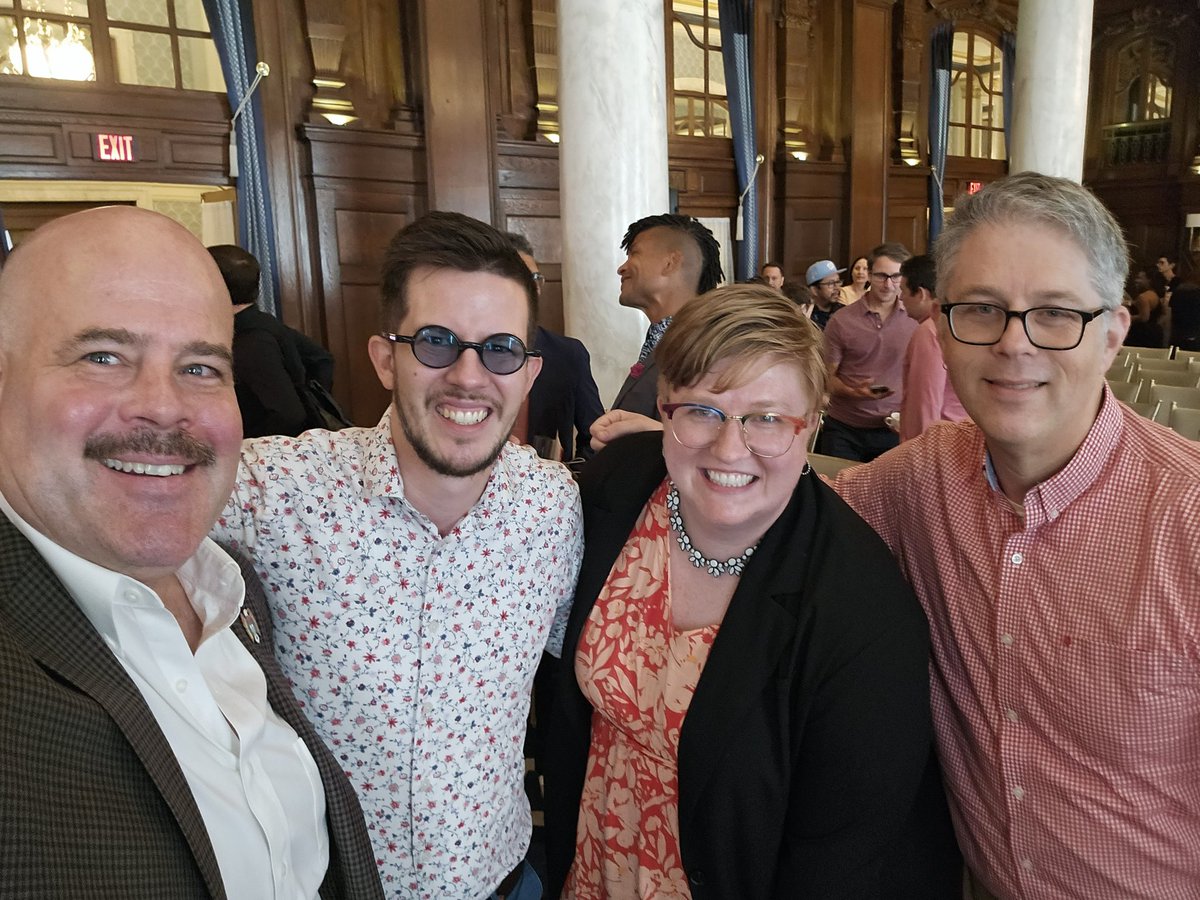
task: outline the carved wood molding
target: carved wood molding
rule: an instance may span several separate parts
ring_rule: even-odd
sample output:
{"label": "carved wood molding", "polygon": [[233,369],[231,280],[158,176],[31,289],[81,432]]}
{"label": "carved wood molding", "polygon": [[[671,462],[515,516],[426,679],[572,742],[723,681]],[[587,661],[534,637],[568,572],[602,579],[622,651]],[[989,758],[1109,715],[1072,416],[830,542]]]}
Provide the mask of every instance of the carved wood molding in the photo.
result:
{"label": "carved wood molding", "polygon": [[306,16],[306,31],[314,67],[313,83],[315,90],[310,102],[309,121],[317,121],[321,118],[338,125],[348,124],[358,118],[354,104],[347,91],[347,81],[343,71],[342,58],[347,32],[340,0],[304,0]]}
{"label": "carved wood molding", "polygon": [[1195,19],[1195,13],[1180,8],[1178,4],[1167,6],[1160,4],[1149,4],[1105,16],[1098,22],[1095,30],[1097,42],[1116,36],[1129,35],[1134,32],[1148,31],[1165,32],[1174,30]]}
{"label": "carved wood molding", "polygon": [[929,5],[933,12],[941,19],[954,21],[965,20],[975,21],[990,25],[1001,31],[1016,32],[1017,14],[1016,3],[1005,0],[929,0]]}

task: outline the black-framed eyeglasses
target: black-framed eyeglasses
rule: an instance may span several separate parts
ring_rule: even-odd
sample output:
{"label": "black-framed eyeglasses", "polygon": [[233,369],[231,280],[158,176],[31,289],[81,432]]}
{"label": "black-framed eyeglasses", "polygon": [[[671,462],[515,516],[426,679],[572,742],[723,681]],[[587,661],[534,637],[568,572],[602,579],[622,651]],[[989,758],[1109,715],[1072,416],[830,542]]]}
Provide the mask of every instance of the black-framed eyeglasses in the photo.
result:
{"label": "black-framed eyeglasses", "polygon": [[386,331],[381,332],[381,336],[392,342],[410,344],[415,359],[429,368],[440,369],[452,366],[466,349],[471,349],[477,352],[484,367],[493,374],[502,375],[513,374],[522,368],[528,358],[541,356],[540,352],[526,348],[524,342],[515,335],[504,333],[493,334],[480,342],[463,341],[451,330],[442,326],[428,325],[419,329],[412,335],[401,335]]}
{"label": "black-framed eyeglasses", "polygon": [[730,415],[715,407],[703,404],[685,402],[665,404],[661,408],[669,421],[672,434],[681,445],[690,449],[705,449],[717,441],[727,421],[733,420],[739,422],[743,442],[750,453],[765,458],[780,457],[789,450],[795,438],[807,425],[806,419],[769,411],[748,413],[740,416]]}
{"label": "black-framed eyeglasses", "polygon": [[1037,348],[1051,350],[1072,350],[1080,344],[1087,324],[1110,310],[1104,308],[1088,311],[1052,306],[1036,307],[1018,311],[1009,310],[991,303],[947,303],[940,307],[946,316],[952,336],[961,343],[978,346],[995,345],[1001,341],[1011,319],[1019,319],[1030,343]]}
{"label": "black-framed eyeglasses", "polygon": [[898,272],[897,273],[871,272],[870,277],[875,280],[881,282],[890,281],[894,284],[899,284],[902,274]]}
{"label": "black-framed eyeglasses", "polygon": [[842,285],[840,280],[836,281],[820,281],[816,283],[816,286],[820,288],[841,288]]}

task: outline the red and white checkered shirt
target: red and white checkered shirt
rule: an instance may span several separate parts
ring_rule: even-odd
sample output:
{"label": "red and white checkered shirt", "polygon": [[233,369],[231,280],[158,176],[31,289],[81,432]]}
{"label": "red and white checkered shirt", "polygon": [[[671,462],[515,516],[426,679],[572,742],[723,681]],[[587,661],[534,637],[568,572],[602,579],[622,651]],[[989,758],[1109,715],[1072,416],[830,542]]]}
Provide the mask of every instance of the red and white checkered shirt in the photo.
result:
{"label": "red and white checkered shirt", "polygon": [[931,669],[934,722],[958,837],[969,866],[995,895],[1015,900],[1200,898],[1200,447],[1130,412],[1106,390],[1100,414],[1068,466],[1026,495],[1023,517],[995,486],[981,432],[971,423],[938,425],[869,465],[846,470],[836,484],[841,494],[886,540],[914,586],[929,616],[933,646]]}

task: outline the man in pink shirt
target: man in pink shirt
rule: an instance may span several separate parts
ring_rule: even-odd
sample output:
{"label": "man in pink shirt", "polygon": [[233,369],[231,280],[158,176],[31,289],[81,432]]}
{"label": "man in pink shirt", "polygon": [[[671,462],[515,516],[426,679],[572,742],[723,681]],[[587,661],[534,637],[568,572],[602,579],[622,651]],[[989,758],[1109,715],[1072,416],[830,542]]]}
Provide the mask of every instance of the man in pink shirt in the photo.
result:
{"label": "man in pink shirt", "polygon": [[1022,172],[960,199],[935,249],[945,316],[938,326],[951,379],[973,422],[935,427],[872,464],[847,470],[837,482],[841,494],[889,543],[926,608],[932,634],[932,702],[938,746],[955,826],[969,871],[971,897],[1022,900],[1196,897],[1200,876],[1200,447],[1120,406],[1105,385],[1105,375],[1130,325],[1120,301],[1129,261],[1120,228],[1094,196],[1074,182]]}
{"label": "man in pink shirt", "polygon": [[886,243],[872,250],[868,257],[871,289],[861,300],[842,309],[825,325],[825,345],[829,374],[829,404],[820,437],[819,449],[822,454],[866,462],[874,459],[898,443],[897,435],[884,423],[887,416],[899,409],[903,398],[902,370],[905,347],[917,326],[905,313],[899,298],[900,264],[911,255],[902,244]]}
{"label": "man in pink shirt", "polygon": [[899,293],[907,315],[919,324],[909,341],[905,355],[903,371],[903,397],[900,410],[899,432],[901,441],[911,440],[937,421],[962,421],[968,418],[949,379],[938,335],[938,325],[942,316],[936,295],[936,269],[932,256],[920,255],[904,261],[900,266],[901,279]]}

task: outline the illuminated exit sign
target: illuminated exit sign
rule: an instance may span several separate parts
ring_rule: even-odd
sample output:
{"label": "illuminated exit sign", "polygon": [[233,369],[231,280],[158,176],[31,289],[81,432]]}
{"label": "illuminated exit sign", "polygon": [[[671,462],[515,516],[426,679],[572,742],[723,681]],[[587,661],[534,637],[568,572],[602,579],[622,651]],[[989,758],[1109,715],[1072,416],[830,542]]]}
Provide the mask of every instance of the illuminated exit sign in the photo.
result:
{"label": "illuminated exit sign", "polygon": [[981,181],[967,181],[967,194],[973,194],[977,193],[982,189],[983,185]]}
{"label": "illuminated exit sign", "polygon": [[93,137],[93,158],[99,161],[114,162],[135,162],[137,158],[136,154],[137,146],[133,135],[122,134],[96,133]]}

